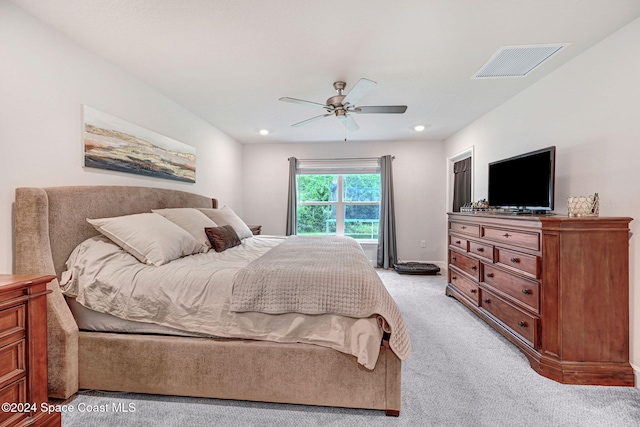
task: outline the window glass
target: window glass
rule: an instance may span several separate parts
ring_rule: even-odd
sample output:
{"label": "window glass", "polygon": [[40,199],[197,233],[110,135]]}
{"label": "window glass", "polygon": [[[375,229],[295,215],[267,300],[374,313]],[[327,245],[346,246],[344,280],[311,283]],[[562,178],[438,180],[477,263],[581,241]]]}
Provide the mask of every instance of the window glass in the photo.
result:
{"label": "window glass", "polygon": [[379,174],[350,174],[344,176],[344,201],[380,201],[380,189],[381,183]]}
{"label": "window glass", "polygon": [[338,175],[297,175],[297,183],[298,191],[297,196],[299,202],[308,202],[337,201],[337,187]]}
{"label": "window glass", "polygon": [[319,204],[321,205],[301,205],[297,207],[298,230],[298,235],[336,235],[336,212],[335,205]]}
{"label": "window glass", "polygon": [[357,239],[376,240],[378,236],[380,192],[380,174],[302,174],[297,176],[297,190],[298,204],[297,209],[298,235],[346,235]]}
{"label": "window glass", "polygon": [[379,204],[361,204],[355,205],[345,204],[344,227],[344,235],[352,237],[356,239],[378,239],[379,214]]}

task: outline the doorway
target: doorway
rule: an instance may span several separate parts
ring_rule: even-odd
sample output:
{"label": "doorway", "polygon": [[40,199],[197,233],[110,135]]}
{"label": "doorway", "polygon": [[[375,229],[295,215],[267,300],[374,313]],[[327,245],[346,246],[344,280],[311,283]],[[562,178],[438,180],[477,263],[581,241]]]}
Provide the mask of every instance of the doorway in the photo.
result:
{"label": "doorway", "polygon": [[447,210],[453,212],[460,212],[460,207],[465,204],[473,201],[473,146],[448,159]]}

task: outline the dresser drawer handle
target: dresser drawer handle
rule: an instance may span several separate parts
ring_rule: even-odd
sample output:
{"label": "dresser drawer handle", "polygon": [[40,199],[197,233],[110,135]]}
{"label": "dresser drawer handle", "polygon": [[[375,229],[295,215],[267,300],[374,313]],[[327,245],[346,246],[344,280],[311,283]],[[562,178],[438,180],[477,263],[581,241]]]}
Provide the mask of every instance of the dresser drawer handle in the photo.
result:
{"label": "dresser drawer handle", "polygon": [[522,292],[523,294],[528,295],[532,294],[532,291],[530,289],[524,288],[523,287]]}
{"label": "dresser drawer handle", "polygon": [[473,265],[475,266],[471,266],[470,269],[475,271],[476,269],[477,271],[477,266]]}
{"label": "dresser drawer handle", "polygon": [[509,260],[513,263],[520,263],[520,259],[515,257],[514,257]]}
{"label": "dresser drawer handle", "polygon": [[476,251],[480,252],[484,252],[484,248],[480,248],[482,247],[476,249],[478,250]]}
{"label": "dresser drawer handle", "polygon": [[519,321],[518,324],[519,326],[524,328],[527,327],[527,326],[526,322],[522,321]]}
{"label": "dresser drawer handle", "polygon": [[508,233],[506,233],[502,236],[506,238],[508,238],[512,236]]}
{"label": "dresser drawer handle", "polygon": [[489,299],[484,299],[484,300],[483,302],[487,304],[490,304],[491,302],[491,300]]}
{"label": "dresser drawer handle", "polygon": [[457,259],[455,258],[457,257],[453,256],[450,258],[454,261]]}
{"label": "dresser drawer handle", "polygon": [[461,242],[462,241],[459,240],[455,241],[455,244],[461,244]]}
{"label": "dresser drawer handle", "polygon": [[478,291],[475,289],[470,289],[470,292],[474,294]]}
{"label": "dresser drawer handle", "polygon": [[451,279],[452,281],[457,280],[457,276],[452,276]]}
{"label": "dresser drawer handle", "polygon": [[492,273],[488,273],[487,272],[486,277],[491,278],[495,277],[494,276],[494,274]]}
{"label": "dresser drawer handle", "polygon": [[465,226],[462,226],[461,229],[464,230],[468,227]]}

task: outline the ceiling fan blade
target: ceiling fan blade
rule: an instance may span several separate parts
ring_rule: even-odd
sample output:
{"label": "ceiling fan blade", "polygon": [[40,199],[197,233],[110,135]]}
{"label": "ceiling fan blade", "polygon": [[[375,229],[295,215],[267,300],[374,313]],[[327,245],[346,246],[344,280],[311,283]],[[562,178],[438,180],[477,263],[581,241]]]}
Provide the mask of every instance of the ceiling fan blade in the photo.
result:
{"label": "ceiling fan blade", "polygon": [[378,113],[385,114],[401,114],[405,112],[408,106],[362,106],[354,109],[353,108],[353,112],[361,114],[374,114]]}
{"label": "ceiling fan blade", "polygon": [[345,127],[348,131],[355,131],[359,129],[359,126],[352,116],[348,115],[341,115],[337,116],[340,121],[342,121]]}
{"label": "ceiling fan blade", "polygon": [[299,104],[306,105],[313,107],[318,107],[326,109],[330,109],[333,107],[322,104],[314,102],[297,99],[288,97],[282,97],[278,99],[281,101],[288,102]]}
{"label": "ceiling fan blade", "polygon": [[328,116],[332,116],[333,114],[334,113],[330,113],[326,114],[313,117],[291,125],[293,127],[297,127],[305,125],[312,122]]}
{"label": "ceiling fan blade", "polygon": [[354,105],[365,95],[377,84],[376,82],[362,77],[350,91],[342,101],[342,105]]}

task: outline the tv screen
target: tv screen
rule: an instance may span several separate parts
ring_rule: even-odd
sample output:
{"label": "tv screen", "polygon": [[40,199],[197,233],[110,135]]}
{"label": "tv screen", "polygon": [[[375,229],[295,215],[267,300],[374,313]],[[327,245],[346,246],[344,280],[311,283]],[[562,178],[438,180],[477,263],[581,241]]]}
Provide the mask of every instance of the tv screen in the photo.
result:
{"label": "tv screen", "polygon": [[555,155],[555,146],[494,162],[489,164],[488,189],[488,204],[494,207],[510,209],[540,211],[551,211],[554,207]]}

